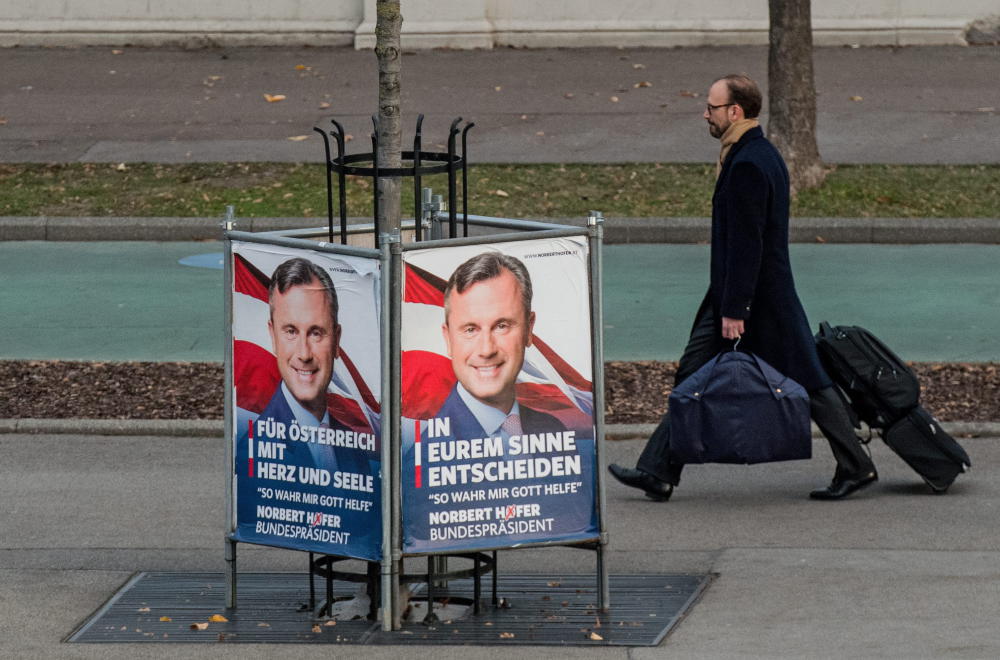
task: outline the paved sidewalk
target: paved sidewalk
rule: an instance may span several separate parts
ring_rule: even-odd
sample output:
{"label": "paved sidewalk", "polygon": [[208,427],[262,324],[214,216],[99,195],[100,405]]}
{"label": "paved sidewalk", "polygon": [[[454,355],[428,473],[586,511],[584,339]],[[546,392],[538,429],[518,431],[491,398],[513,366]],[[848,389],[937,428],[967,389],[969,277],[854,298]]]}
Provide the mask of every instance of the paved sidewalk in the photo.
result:
{"label": "paved sidewalk", "polygon": [[[881,481],[846,502],[809,502],[805,493],[828,480],[833,466],[824,442],[814,444],[815,460],[760,466],[691,466],[670,503],[654,503],[615,482],[607,486],[611,573],[718,573],[717,578],[672,635],[657,648],[520,649],[511,657],[641,660],[676,658],[994,658],[1000,656],[1000,631],[994,623],[999,588],[1000,536],[995,518],[1000,501],[1000,443],[996,437],[964,441],[975,466],[943,496],[934,496],[885,446],[873,446]],[[133,572],[141,570],[222,571],[224,444],[199,438],[99,437],[83,432],[77,435],[0,435],[0,498],[5,502],[0,550],[0,589],[5,633],[0,639],[0,658],[243,658],[250,657],[355,658],[361,649],[310,645],[253,647],[238,645],[68,645],[59,641],[107,599]],[[594,571],[590,553],[557,548],[500,553],[504,572],[549,575]],[[498,657],[494,647],[405,647],[363,649],[365,658],[433,658],[437,660],[485,660]],[[240,545],[240,571],[302,571],[306,560],[301,553]],[[630,463],[640,451],[640,442],[615,442],[608,445],[609,461]]]}
{"label": "paved sidewalk", "polygon": [[[0,68],[4,73],[0,94],[0,162],[59,162],[322,161],[323,147],[313,128],[336,116],[357,139],[348,145],[349,152],[369,151],[370,116],[376,109],[376,63],[373,53],[345,48],[83,49],[0,48]],[[725,72],[744,71],[766,83],[766,47],[707,47],[670,49],[500,49],[489,51],[433,51],[404,53],[402,75],[404,138],[409,143],[417,113],[425,113],[424,147],[442,150],[450,120],[459,115],[477,123],[469,135],[470,162],[709,162],[718,153],[701,117],[709,82]],[[821,154],[830,163],[996,163],[1000,142],[1000,47],[816,48],[814,57],[818,100],[818,140]],[[285,95],[285,100],[269,103],[264,95]]]}

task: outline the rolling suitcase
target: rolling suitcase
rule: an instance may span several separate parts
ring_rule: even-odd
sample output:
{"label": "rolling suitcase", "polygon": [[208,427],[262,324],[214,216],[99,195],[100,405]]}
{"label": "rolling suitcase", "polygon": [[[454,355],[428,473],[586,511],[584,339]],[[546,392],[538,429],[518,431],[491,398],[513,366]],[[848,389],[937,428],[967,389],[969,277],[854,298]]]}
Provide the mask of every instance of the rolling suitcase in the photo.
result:
{"label": "rolling suitcase", "polygon": [[[822,321],[816,338],[818,352],[824,367],[841,392],[848,397],[850,410],[872,429],[877,429],[886,444],[916,472],[935,493],[944,493],[959,474],[968,470],[971,464],[968,454],[919,403],[920,386],[913,370],[890,349],[869,331],[858,326],[834,326]],[[861,425],[854,419],[856,428]]]}
{"label": "rolling suitcase", "polygon": [[917,406],[883,432],[883,440],[892,449],[915,471],[919,474],[933,491],[940,494],[945,492],[959,474],[968,470],[971,465],[971,460],[963,448],[948,434],[942,429],[937,421],[922,406]]}

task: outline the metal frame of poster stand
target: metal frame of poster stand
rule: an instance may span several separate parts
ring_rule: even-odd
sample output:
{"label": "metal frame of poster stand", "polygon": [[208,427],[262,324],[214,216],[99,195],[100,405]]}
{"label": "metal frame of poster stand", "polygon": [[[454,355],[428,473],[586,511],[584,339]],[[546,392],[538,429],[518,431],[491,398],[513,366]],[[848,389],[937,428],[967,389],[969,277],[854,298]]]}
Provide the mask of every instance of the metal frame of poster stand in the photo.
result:
{"label": "metal frame of poster stand", "polygon": [[[466,134],[473,124],[469,123],[461,133],[462,153],[457,155],[455,145],[460,117],[451,123],[447,154],[420,151],[420,117],[412,152],[403,153],[413,166],[381,170],[375,157],[377,142],[373,133],[371,154],[344,155],[344,129],[334,120],[337,156],[331,160],[329,137],[320,129],[326,144],[328,227],[251,233],[236,231],[231,206],[224,224],[225,321],[227,336],[225,358],[225,427],[227,436],[226,525],[225,547],[227,608],[237,607],[237,552],[236,527],[233,376],[232,241],[239,241],[289,247],[378,260],[380,265],[381,343],[381,478],[382,548],[378,585],[383,630],[396,630],[403,625],[397,596],[401,584],[423,582],[428,585],[428,621],[433,619],[434,589],[451,579],[474,578],[474,611],[478,614],[481,574],[493,573],[493,601],[496,605],[496,551],[515,548],[509,545],[465,551],[402,553],[401,425],[401,348],[403,255],[405,251],[438,247],[467,246],[550,238],[585,237],[588,243],[594,440],[594,479],[597,534],[581,541],[546,541],[516,544],[516,548],[569,547],[588,549],[596,552],[598,609],[606,612],[611,605],[605,550],[608,540],[605,524],[604,379],[602,273],[603,217],[592,211],[584,228],[517,219],[469,215],[466,208]],[[372,177],[414,176],[414,202],[420,220],[403,221],[402,233],[415,241],[403,244],[401,234],[376,234],[374,223],[347,225],[345,178],[347,174]],[[313,573],[327,579],[327,609],[332,603],[332,579],[369,583],[370,594],[375,572],[355,573],[334,570],[334,563],[351,558],[327,555],[316,560],[310,552],[310,585]],[[420,174],[448,172],[448,211],[444,214],[440,198],[419,187]],[[341,219],[338,245],[333,220],[333,173],[338,175]],[[404,573],[404,558],[428,557],[427,573]],[[462,218],[460,226],[456,214],[456,172],[462,171]],[[473,561],[472,569],[447,570],[448,557]],[[375,245],[375,249],[346,245],[351,234]],[[422,161],[437,161],[437,165],[421,165]],[[353,165],[368,161],[372,167]],[[310,588],[311,607],[316,596]]]}
{"label": "metal frame of poster stand", "polygon": [[[501,550],[548,547],[570,547],[596,551],[598,609],[605,613],[610,607],[609,578],[604,551],[608,541],[604,517],[606,502],[603,476],[606,465],[604,446],[604,383],[602,270],[603,216],[598,212],[591,212],[586,228],[524,220],[473,215],[467,215],[464,222],[466,237],[433,239],[404,245],[397,240],[390,243],[390,250],[395,256],[391,273],[393,294],[391,300],[394,307],[391,314],[392,338],[391,356],[401,355],[402,254],[407,251],[433,248],[496,244],[547,238],[587,237],[589,246],[590,302],[594,405],[595,451],[595,489],[598,518],[598,534],[594,539],[577,542],[555,540],[475,549],[478,553],[493,552],[494,600],[496,606],[496,551]],[[427,583],[431,589],[436,580],[453,579],[448,572],[434,573],[432,558],[457,556],[454,552],[436,553],[432,552],[402,553],[401,510],[393,511],[392,545],[395,550],[391,584],[384,585],[394,594],[398,592],[400,571],[396,563],[406,557],[429,557]],[[392,442],[392,501],[394,506],[401,507],[401,442]],[[391,366],[393,371],[390,389],[393,409],[401,410],[401,365],[398,359]],[[444,234],[442,218],[432,215],[432,237]],[[392,629],[401,628],[400,613],[396,607],[392,612]],[[391,420],[395,439],[400,437],[399,418],[398,414]],[[491,232],[484,235],[469,236],[469,228],[477,228]],[[383,610],[383,628],[389,630],[386,617],[389,611]],[[480,589],[477,581],[474,598],[478,599]],[[432,591],[427,600],[433,601]]]}

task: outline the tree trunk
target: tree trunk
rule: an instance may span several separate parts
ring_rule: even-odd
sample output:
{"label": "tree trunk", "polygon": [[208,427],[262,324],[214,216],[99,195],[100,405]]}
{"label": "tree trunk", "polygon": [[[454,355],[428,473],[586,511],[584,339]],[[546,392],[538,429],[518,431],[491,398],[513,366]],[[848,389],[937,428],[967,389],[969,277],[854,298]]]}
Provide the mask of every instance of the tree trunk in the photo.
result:
{"label": "tree trunk", "polygon": [[816,97],[814,79],[810,0],[769,0],[770,27],[769,31],[768,92],[769,109],[768,136],[785,158],[789,170],[792,193],[821,185],[827,174],[820,157],[816,140]]}
{"label": "tree trunk", "polygon": [[[402,19],[399,0],[377,0],[376,42],[375,53],[378,61],[379,83],[378,118],[379,122],[377,155],[380,167],[401,167],[401,129],[400,84],[401,56],[400,38]],[[379,207],[379,217],[375,219],[378,232],[391,232],[401,226],[401,183],[399,177],[379,178],[377,185]]]}

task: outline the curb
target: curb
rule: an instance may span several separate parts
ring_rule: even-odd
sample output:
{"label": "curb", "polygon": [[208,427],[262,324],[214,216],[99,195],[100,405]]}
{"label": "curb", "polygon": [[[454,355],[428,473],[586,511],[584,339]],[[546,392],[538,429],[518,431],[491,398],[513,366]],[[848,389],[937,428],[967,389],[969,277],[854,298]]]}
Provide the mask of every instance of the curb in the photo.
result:
{"label": "curb", "polygon": [[[797,243],[865,243],[888,244],[965,243],[1000,244],[1000,218],[791,218],[790,241]],[[221,239],[220,218],[164,217],[136,218],[110,217],[36,217],[0,216],[0,241],[196,241]],[[608,217],[605,224],[605,244],[653,243],[707,243],[710,239],[710,219],[702,217],[646,218]],[[326,227],[323,218],[239,218],[236,224],[239,229],[252,232],[298,229],[305,227]],[[586,218],[542,218],[541,222],[585,226]],[[350,223],[368,223],[369,219],[351,218]]]}
{"label": "curb", "polygon": [[[942,429],[950,435],[960,438],[1000,437],[1000,422],[940,422]],[[620,440],[643,439],[650,437],[655,429],[657,424],[610,424],[605,427],[605,437],[609,440]],[[812,438],[820,438],[824,437],[814,423],[811,426]],[[863,437],[867,436],[867,431],[858,431],[859,435]],[[879,435],[873,432],[873,439]]]}
{"label": "curb", "polygon": [[[114,420],[104,419],[0,419],[0,434],[65,434],[111,436],[190,437],[207,437],[220,438],[224,436],[223,420],[155,420],[133,419]],[[973,437],[1000,437],[1000,422],[942,422],[941,426],[949,434],[960,438]],[[655,428],[656,424],[610,424],[605,426],[605,437],[609,440],[624,440],[648,438]],[[813,437],[822,437],[817,428],[813,425]]]}

